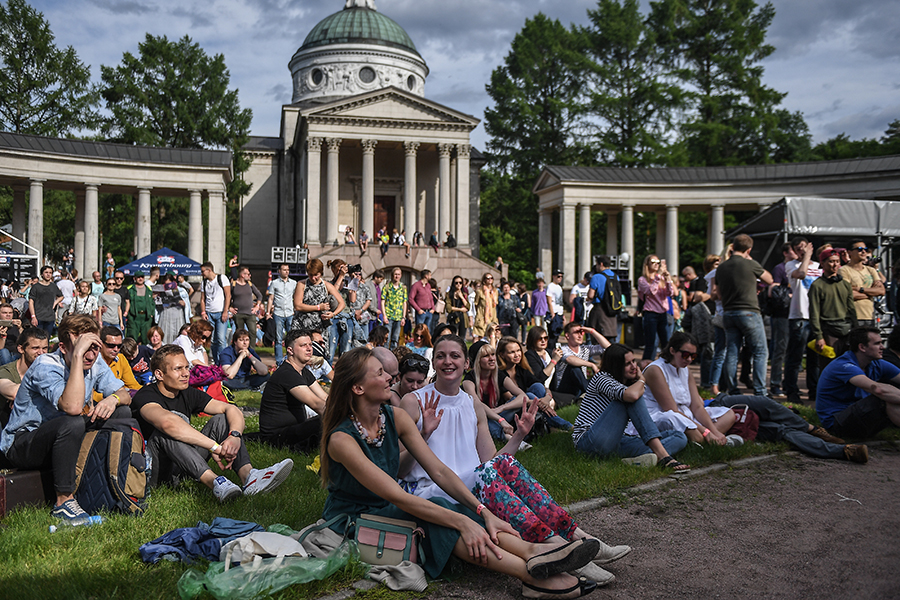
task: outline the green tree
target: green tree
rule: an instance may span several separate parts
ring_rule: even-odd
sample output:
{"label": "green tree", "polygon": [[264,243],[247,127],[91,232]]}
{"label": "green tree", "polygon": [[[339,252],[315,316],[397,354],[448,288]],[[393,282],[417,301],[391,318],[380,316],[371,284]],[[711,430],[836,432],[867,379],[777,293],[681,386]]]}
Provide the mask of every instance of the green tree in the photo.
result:
{"label": "green tree", "polygon": [[61,50],[54,44],[54,36],[42,14],[22,0],[8,0],[5,6],[0,5],[0,128],[7,131],[48,136],[64,136],[75,131],[94,128],[98,121],[97,107],[100,97],[91,82],[89,68],[80,61],[72,47]]}
{"label": "green tree", "polygon": [[592,116],[598,117],[597,136],[601,163],[613,166],[656,166],[668,164],[670,159],[670,148],[667,139],[672,128],[674,112],[681,106],[683,99],[682,89],[669,81],[660,47],[656,42],[654,32],[649,28],[636,0],[599,0],[596,9],[587,11],[592,26],[585,31],[589,44],[589,55],[593,60],[590,110]]}
{"label": "green tree", "polygon": [[218,54],[210,58],[202,48],[186,35],[177,42],[147,34],[144,42],[139,44],[139,57],[126,52],[118,67],[101,66],[101,75],[103,83],[102,96],[111,115],[104,123],[103,131],[110,140],[127,143],[185,148],[208,148],[229,149],[233,152],[235,178],[229,187],[228,198],[233,200],[247,193],[250,189],[240,176],[249,166],[249,161],[241,148],[248,140],[252,114],[251,109],[240,109],[237,89],[229,90],[230,77],[223,55]]}
{"label": "green tree", "polygon": [[759,63],[774,52],[774,47],[765,43],[766,32],[776,12],[770,2],[760,8],[754,0],[661,0],[651,3],[651,23],[660,44],[670,57],[674,75],[687,85],[691,100],[691,114],[681,128],[684,136],[690,164],[700,166],[772,163],[771,143],[780,123],[774,109],[786,95],[762,84],[763,67]]}

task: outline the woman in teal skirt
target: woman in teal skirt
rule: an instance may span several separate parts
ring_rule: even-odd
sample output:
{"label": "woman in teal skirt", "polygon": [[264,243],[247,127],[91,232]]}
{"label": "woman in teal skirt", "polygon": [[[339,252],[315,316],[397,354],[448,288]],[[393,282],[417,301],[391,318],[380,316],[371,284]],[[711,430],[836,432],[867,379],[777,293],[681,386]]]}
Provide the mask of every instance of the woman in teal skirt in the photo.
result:
{"label": "woman in teal skirt", "polygon": [[[527,598],[566,599],[579,597],[595,590],[594,582],[567,574],[589,563],[598,550],[598,543],[589,539],[564,543],[534,543],[523,541],[510,525],[497,518],[476,499],[457,476],[437,459],[420,435],[410,416],[404,411],[394,411],[390,404],[391,379],[370,349],[358,348],[343,354],[335,366],[335,375],[324,413],[321,455],[321,477],[329,492],[323,513],[326,520],[344,513],[353,518],[364,513],[416,521],[426,531],[421,543],[425,557],[424,570],[433,578],[439,576],[451,554],[465,561],[516,577],[523,582],[522,595]],[[431,477],[458,505],[439,498],[427,500],[406,493],[397,483],[400,441]]]}

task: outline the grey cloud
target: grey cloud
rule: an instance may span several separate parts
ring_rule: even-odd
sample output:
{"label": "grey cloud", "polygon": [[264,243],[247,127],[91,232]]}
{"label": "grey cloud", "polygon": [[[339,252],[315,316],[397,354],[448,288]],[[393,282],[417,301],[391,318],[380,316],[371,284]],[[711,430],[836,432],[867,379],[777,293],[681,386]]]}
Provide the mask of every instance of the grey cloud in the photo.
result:
{"label": "grey cloud", "polygon": [[136,1],[124,0],[90,0],[91,3],[98,7],[114,14],[122,15],[135,14],[144,14],[154,11],[151,7]]}
{"label": "grey cloud", "polygon": [[277,84],[266,91],[265,96],[271,98],[280,103],[289,103],[291,99],[291,90],[287,85],[281,84]]}
{"label": "grey cloud", "polygon": [[832,102],[830,106],[814,112],[805,115],[808,120],[819,120],[833,113],[840,111],[843,107],[843,99],[837,99]]}
{"label": "grey cloud", "polygon": [[190,24],[192,28],[200,28],[211,27],[214,23],[214,19],[210,14],[187,8],[179,7],[170,11],[171,16],[185,18],[190,20]]}
{"label": "grey cloud", "polygon": [[900,118],[900,105],[886,107],[873,107],[863,111],[844,116],[834,121],[824,124],[822,128],[830,137],[846,132],[852,139],[867,138],[881,138],[889,123]]}

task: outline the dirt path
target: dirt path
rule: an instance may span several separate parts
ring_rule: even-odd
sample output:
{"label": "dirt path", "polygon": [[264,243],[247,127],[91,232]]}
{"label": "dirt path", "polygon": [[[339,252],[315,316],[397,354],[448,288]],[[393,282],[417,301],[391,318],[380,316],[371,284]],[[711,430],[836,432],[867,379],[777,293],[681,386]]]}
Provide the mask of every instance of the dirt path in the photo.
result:
{"label": "dirt path", "polygon": [[[862,466],[842,461],[828,461],[790,455],[675,483],[671,486],[634,496],[617,505],[590,510],[577,515],[582,527],[611,543],[628,543],[635,551],[608,569],[617,575],[617,581],[588,598],[630,599],[637,598],[692,599],[712,598],[845,599],[900,599],[900,451],[884,446],[873,451],[868,465]],[[515,580],[480,570],[458,582],[441,585],[431,598],[519,599],[521,587]]]}

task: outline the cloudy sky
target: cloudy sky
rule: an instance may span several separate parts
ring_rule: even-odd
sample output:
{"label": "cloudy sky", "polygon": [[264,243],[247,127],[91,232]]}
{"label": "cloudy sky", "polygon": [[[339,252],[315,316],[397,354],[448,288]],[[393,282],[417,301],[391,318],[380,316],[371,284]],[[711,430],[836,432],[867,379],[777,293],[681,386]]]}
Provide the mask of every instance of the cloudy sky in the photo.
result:
{"label": "cloudy sky", "polygon": [[[290,102],[291,79],[287,64],[312,27],[324,17],[343,8],[345,0],[32,0],[32,5],[45,14],[60,45],[72,45],[99,82],[99,65],[117,65],[126,51],[136,54],[138,44],[147,33],[177,38],[188,35],[209,53],[223,53],[231,73],[233,87],[239,88],[241,105],[253,108],[253,135],[278,136],[281,104]],[[880,137],[891,120],[900,118],[900,3],[895,0],[772,0],[777,12],[767,38],[777,51],[765,61],[765,84],[788,94],[783,104],[789,109],[802,111],[817,143],[843,132],[854,139]],[[527,18],[540,11],[566,24],[587,24],[586,10],[597,5],[593,0],[376,0],[377,9],[404,26],[431,70],[425,87],[427,98],[480,118],[491,100],[484,91],[492,70],[501,64],[513,38]],[[483,148],[487,138],[481,125],[473,134],[473,143]]]}

